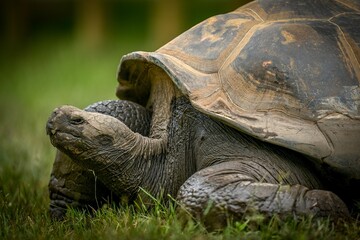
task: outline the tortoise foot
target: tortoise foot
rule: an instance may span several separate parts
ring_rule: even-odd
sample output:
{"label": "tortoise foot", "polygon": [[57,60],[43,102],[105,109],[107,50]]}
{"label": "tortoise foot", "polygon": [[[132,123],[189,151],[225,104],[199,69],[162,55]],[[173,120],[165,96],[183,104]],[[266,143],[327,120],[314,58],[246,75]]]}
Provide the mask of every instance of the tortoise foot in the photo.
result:
{"label": "tortoise foot", "polygon": [[219,164],[219,165],[206,168],[196,173],[185,182],[180,189],[177,197],[183,209],[202,222],[211,228],[220,228],[226,225],[229,221],[235,221],[259,214],[266,218],[270,218],[276,214],[282,218],[293,216],[303,216],[326,217],[333,219],[345,219],[349,218],[349,212],[345,204],[338,196],[331,192],[320,190],[311,190],[304,186],[300,185],[283,185],[257,182],[249,176],[236,169],[230,169],[228,164]]}

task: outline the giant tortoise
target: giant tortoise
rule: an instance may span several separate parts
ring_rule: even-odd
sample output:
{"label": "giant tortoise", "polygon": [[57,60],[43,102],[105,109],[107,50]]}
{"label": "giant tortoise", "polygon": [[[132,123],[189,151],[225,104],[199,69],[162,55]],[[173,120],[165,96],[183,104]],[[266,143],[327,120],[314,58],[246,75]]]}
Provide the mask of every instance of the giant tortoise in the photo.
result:
{"label": "giant tortoise", "polygon": [[[85,111],[71,106],[63,106],[54,110],[47,123],[47,131],[54,146],[60,150],[56,159],[50,184],[51,208],[54,216],[62,215],[64,207],[86,205],[112,194],[131,203],[139,201],[151,205],[149,194],[166,199],[168,195],[176,196],[180,205],[193,215],[209,222],[223,220],[227,217],[240,218],[247,214],[257,212],[266,216],[277,215],[310,215],[340,218],[349,216],[348,206],[359,197],[360,171],[360,2],[355,0],[305,0],[299,1],[277,0],[257,0],[226,14],[214,16],[198,24],[154,52],[134,52],[122,57],[118,72],[117,100],[97,103]],[[93,192],[95,178],[103,191]],[[86,180],[77,182],[78,177]],[[148,129],[141,133],[140,128]],[[132,122],[138,123],[131,127]]]}

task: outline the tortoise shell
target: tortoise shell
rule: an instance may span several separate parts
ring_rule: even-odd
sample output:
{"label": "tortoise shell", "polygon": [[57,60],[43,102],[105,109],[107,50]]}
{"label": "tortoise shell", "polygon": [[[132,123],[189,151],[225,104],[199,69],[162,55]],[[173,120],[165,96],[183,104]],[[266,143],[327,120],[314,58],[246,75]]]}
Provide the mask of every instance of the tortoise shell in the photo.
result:
{"label": "tortoise shell", "polygon": [[118,74],[119,86],[117,95],[121,98],[130,99],[142,103],[148,96],[149,81],[147,71],[149,65],[156,65],[166,72],[183,94],[187,96],[196,109],[241,131],[262,140],[294,150],[307,155],[319,162],[328,164],[332,168],[351,178],[360,179],[360,4],[359,0],[306,0],[298,1],[278,0],[274,1],[258,0],[243,6],[229,13],[212,17],[202,22],[179,36],[155,52],[134,52],[124,56],[121,61]]}

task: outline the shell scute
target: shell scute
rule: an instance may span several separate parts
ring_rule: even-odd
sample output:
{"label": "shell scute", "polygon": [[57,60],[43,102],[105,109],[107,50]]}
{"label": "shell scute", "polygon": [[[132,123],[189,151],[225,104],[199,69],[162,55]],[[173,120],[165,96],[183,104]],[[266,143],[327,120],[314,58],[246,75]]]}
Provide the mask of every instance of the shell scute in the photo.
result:
{"label": "shell scute", "polygon": [[168,44],[159,49],[158,52],[175,56],[180,60],[186,61],[188,65],[201,72],[210,73],[217,72],[223,62],[224,57],[227,57],[228,53],[233,50],[238,39],[242,39],[244,35],[251,27],[257,23],[252,16],[242,13],[230,13],[213,17],[197,25],[190,30],[186,32],[180,37],[176,38]]}
{"label": "shell scute", "polygon": [[[222,85],[231,85],[227,93],[234,102],[244,110],[256,110],[283,109],[287,100],[293,99],[289,114],[307,119],[315,120],[322,117],[325,111],[331,112],[340,110],[334,105],[320,105],[319,102],[323,102],[327,99],[337,96],[342,106],[348,105],[347,96],[347,91],[343,91],[346,86],[358,86],[358,79],[355,72],[358,66],[353,66],[351,62],[344,59],[348,58],[344,53],[342,42],[339,36],[337,27],[327,22],[303,22],[301,23],[272,23],[254,33],[246,44],[229,64],[220,70]],[[245,105],[243,99],[245,94],[239,95],[240,89],[254,89],[249,94],[255,96],[256,105]],[[283,37],[284,32],[292,37],[289,44],[289,36]],[[350,105],[347,111],[351,112],[353,108]],[[307,32],[306,41],[303,35]],[[234,74],[238,76],[228,78]],[[256,95],[264,95],[260,97]]]}

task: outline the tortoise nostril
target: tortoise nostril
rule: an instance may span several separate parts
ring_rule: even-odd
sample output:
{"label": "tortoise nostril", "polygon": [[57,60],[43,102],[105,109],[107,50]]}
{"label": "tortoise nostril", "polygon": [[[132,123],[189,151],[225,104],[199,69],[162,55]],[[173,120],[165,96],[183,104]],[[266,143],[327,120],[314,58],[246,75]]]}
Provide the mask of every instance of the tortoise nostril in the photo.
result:
{"label": "tortoise nostril", "polygon": [[56,131],[54,128],[53,121],[49,120],[46,125],[46,131],[47,135],[54,135]]}
{"label": "tortoise nostril", "polygon": [[60,108],[55,108],[53,111],[52,115],[55,116],[59,114],[60,112]]}
{"label": "tortoise nostril", "polygon": [[53,122],[51,120],[47,122],[46,127],[50,129],[54,128],[53,127]]}

